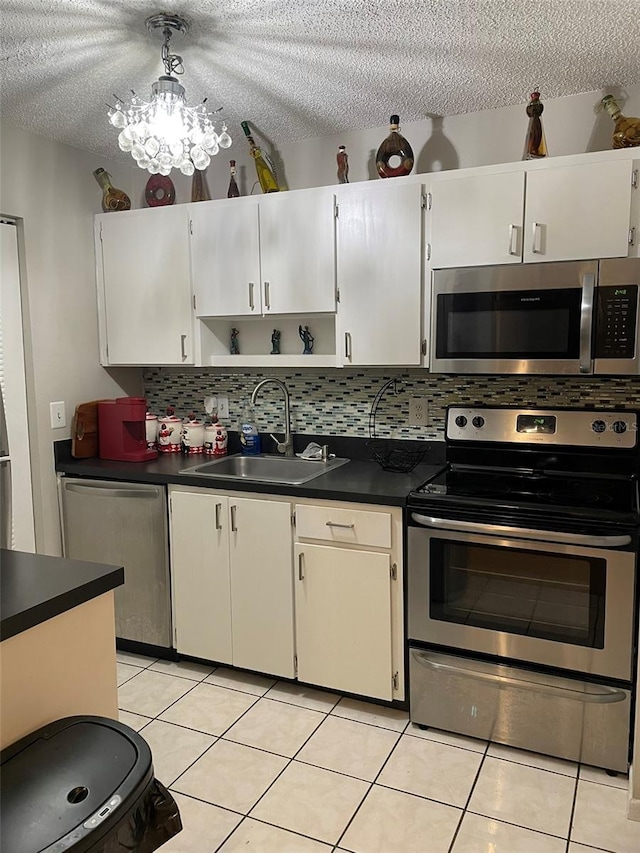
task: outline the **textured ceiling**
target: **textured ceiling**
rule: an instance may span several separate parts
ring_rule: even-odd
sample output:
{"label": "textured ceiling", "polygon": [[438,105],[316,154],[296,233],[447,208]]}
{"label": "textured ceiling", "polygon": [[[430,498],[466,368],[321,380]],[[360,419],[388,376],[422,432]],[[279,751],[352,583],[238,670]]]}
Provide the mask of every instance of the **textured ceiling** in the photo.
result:
{"label": "textured ceiling", "polygon": [[0,62],[2,113],[7,120],[29,130],[109,157],[116,154],[115,131],[107,125],[105,104],[115,93],[125,97],[131,88],[145,96],[162,70],[159,35],[148,34],[144,18],[161,11],[181,14],[191,22],[191,32],[173,41],[172,48],[184,57],[185,72],[181,79],[191,105],[208,96],[210,106],[224,106],[222,114],[236,139],[241,132],[238,123],[245,118],[275,145],[385,124],[391,112],[399,112],[402,123],[435,115],[445,116],[525,102],[530,91],[539,86],[543,99],[640,83],[640,0],[356,0],[200,0],[196,2],[141,0],[2,0],[0,24]]}

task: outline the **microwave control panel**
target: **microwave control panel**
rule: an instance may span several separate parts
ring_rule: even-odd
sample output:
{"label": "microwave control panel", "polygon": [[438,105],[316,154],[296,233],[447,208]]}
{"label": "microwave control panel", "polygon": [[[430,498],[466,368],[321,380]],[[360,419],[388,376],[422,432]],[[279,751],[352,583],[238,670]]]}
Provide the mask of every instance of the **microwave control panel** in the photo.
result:
{"label": "microwave control panel", "polygon": [[618,285],[614,286],[600,286],[597,290],[597,309],[596,334],[594,352],[595,358],[618,358],[633,359],[635,354],[638,302],[638,285]]}

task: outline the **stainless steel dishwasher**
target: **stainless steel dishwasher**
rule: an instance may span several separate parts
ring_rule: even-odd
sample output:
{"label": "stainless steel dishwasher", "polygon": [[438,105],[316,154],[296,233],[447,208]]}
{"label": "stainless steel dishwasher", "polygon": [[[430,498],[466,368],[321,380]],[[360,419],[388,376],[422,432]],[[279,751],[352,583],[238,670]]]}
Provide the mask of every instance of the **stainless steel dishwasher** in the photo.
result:
{"label": "stainless steel dishwasher", "polygon": [[125,566],[125,584],[115,590],[116,638],[168,648],[172,646],[171,612],[166,493],[164,486],[60,477],[59,487],[64,557]]}

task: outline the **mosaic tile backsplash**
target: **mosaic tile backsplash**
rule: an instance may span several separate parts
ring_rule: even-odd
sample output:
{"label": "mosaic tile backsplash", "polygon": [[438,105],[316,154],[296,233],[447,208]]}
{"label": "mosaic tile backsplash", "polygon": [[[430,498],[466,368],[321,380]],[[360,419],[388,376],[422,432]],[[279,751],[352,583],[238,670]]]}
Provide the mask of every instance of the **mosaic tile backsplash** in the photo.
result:
{"label": "mosaic tile backsplash", "polygon": [[[433,375],[421,370],[392,370],[364,369],[360,372],[331,369],[316,371],[258,370],[235,372],[223,369],[147,368],[144,373],[144,388],[149,410],[163,414],[168,405],[175,405],[177,415],[184,417],[192,411],[204,416],[204,396],[221,394],[229,397],[229,418],[225,420],[230,429],[235,429],[256,383],[266,377],[277,378],[286,383],[291,399],[292,430],[296,433],[369,437],[370,412],[377,393],[385,382],[394,377],[397,381],[397,394],[387,391],[378,404],[375,420],[376,434],[381,437],[433,440],[443,440],[446,405],[517,405],[541,407],[564,407],[640,408],[640,378],[538,377]],[[261,432],[283,432],[283,401],[278,389],[273,386],[263,389],[255,407],[256,422]],[[414,396],[425,398],[429,410],[426,427],[409,427],[409,400]]]}

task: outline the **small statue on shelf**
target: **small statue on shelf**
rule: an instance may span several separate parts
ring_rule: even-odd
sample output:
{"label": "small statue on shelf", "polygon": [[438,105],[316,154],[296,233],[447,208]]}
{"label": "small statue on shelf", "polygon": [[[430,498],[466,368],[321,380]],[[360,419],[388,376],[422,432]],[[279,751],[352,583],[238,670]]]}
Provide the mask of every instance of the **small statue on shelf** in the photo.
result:
{"label": "small statue on shelf", "polygon": [[314,341],[314,338],[311,333],[308,325],[303,326],[301,324],[299,327],[299,335],[304,345],[303,354],[312,354]]}
{"label": "small statue on shelf", "polygon": [[270,354],[280,354],[280,343],[281,333],[278,329],[274,329],[271,338],[272,348]]}
{"label": "small statue on shelf", "polygon": [[231,332],[230,354],[239,354],[239,340],[238,342],[239,331],[236,327],[232,327]]}
{"label": "small statue on shelf", "polygon": [[348,176],[349,170],[348,155],[344,145],[340,145],[338,149],[337,160],[337,175],[339,183],[342,184],[349,183]]}

